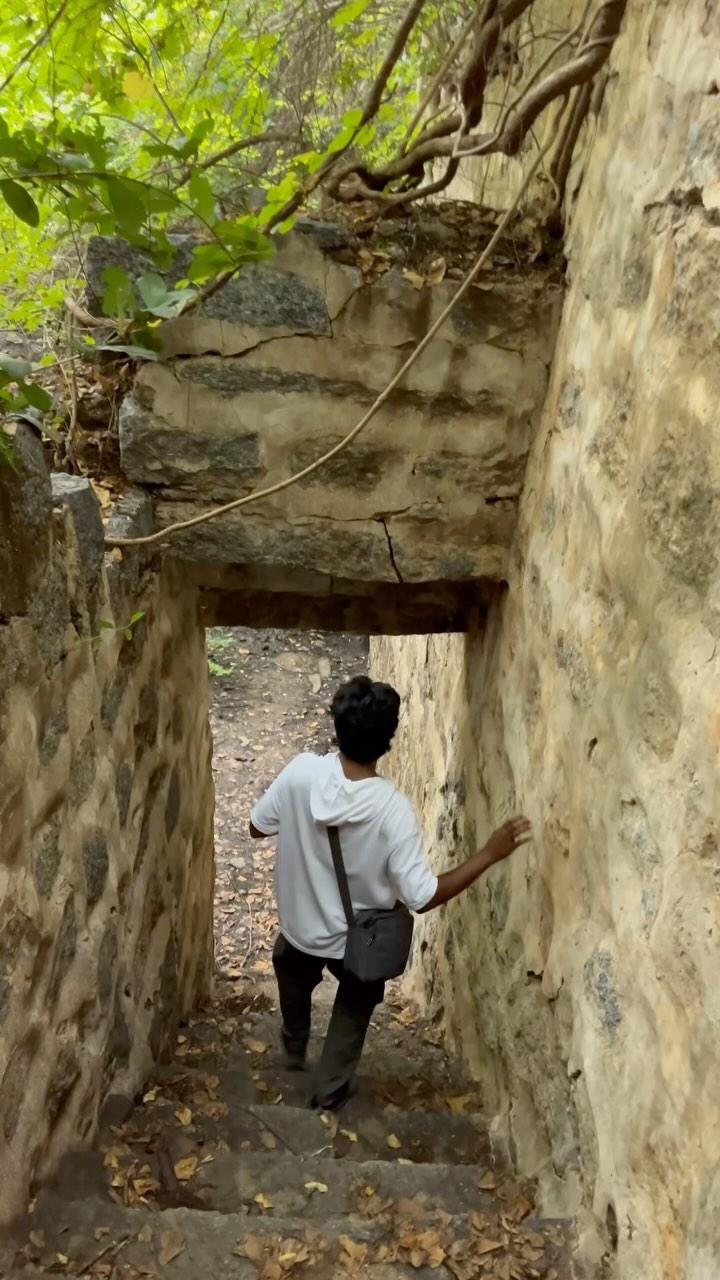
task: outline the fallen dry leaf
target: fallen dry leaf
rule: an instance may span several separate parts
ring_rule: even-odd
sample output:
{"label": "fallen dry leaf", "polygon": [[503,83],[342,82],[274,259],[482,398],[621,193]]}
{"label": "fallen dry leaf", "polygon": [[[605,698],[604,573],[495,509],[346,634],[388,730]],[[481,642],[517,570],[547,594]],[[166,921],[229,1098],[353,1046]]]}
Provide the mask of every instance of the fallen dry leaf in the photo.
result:
{"label": "fallen dry leaf", "polygon": [[402,274],[415,289],[420,290],[424,287],[426,278],[409,269],[404,269]]}
{"label": "fallen dry leaf", "polygon": [[386,1142],[388,1147],[394,1150],[400,1149],[402,1145],[399,1139],[393,1134],[387,1135]]}
{"label": "fallen dry leaf", "polygon": [[233,1251],[234,1254],[247,1257],[251,1261],[257,1263],[262,1262],[264,1258],[267,1246],[267,1242],[259,1237],[250,1235],[238,1242]]}
{"label": "fallen dry leaf", "polygon": [[485,1255],[504,1248],[504,1244],[498,1241],[494,1241],[485,1237],[480,1237],[474,1244],[475,1251],[481,1255]]}
{"label": "fallen dry leaf", "polygon": [[366,1242],[359,1242],[346,1235],[340,1235],[339,1240],[342,1250],[340,1260],[341,1264],[347,1265],[349,1263],[361,1265],[365,1262],[368,1251],[368,1246]]}
{"label": "fallen dry leaf", "polygon": [[262,1193],[259,1193],[254,1196],[254,1202],[258,1204],[263,1210],[271,1209],[273,1206],[271,1200]]}
{"label": "fallen dry leaf", "polygon": [[328,1189],[327,1185],[321,1182],[313,1181],[309,1181],[304,1184],[306,1189],[311,1192],[327,1193]]}
{"label": "fallen dry leaf", "polygon": [[264,1042],[256,1039],[252,1037],[247,1037],[244,1043],[251,1053],[258,1054],[263,1054],[267,1051],[268,1045]]}
{"label": "fallen dry leaf", "polygon": [[191,1109],[186,1106],[181,1106],[175,1110],[174,1114],[175,1116],[183,1127],[187,1127],[192,1123],[193,1115]]}
{"label": "fallen dry leaf", "polygon": [[472,1100],[472,1095],[467,1094],[448,1098],[447,1103],[450,1111],[456,1114],[462,1114]]}
{"label": "fallen dry leaf", "polygon": [[497,1189],[497,1183],[494,1174],[488,1170],[480,1180],[479,1184],[478,1184],[481,1190],[493,1191]]}
{"label": "fallen dry leaf", "polygon": [[176,1231],[168,1231],[162,1233],[160,1240],[161,1247],[158,1256],[158,1262],[163,1266],[167,1265],[180,1255],[185,1250],[186,1242],[183,1233]]}
{"label": "fallen dry leaf", "polygon": [[431,263],[426,278],[428,284],[433,285],[440,284],[445,277],[447,270],[447,263],[443,257],[439,257]]}
{"label": "fallen dry leaf", "polygon": [[261,1134],[260,1141],[260,1145],[267,1150],[275,1150],[277,1146],[277,1141],[271,1133],[265,1131]]}
{"label": "fallen dry leaf", "polygon": [[188,1181],[197,1173],[199,1161],[197,1155],[191,1155],[182,1158],[177,1161],[174,1166],[174,1173],[179,1182]]}
{"label": "fallen dry leaf", "polygon": [[141,1243],[151,1243],[153,1236],[152,1226],[147,1222],[142,1228],[137,1236],[137,1240]]}

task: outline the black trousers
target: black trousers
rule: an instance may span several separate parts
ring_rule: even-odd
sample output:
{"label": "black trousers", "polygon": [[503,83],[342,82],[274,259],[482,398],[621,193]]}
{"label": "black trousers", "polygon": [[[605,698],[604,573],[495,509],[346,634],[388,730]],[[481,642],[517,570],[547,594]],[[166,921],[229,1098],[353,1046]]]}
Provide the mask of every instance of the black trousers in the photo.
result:
{"label": "black trousers", "polygon": [[285,1046],[294,1056],[303,1056],[310,1036],[313,991],[321,983],[325,967],[339,981],[338,989],[317,1073],[314,1095],[316,1106],[331,1107],[348,1097],[362,1052],[369,1023],[374,1009],[384,996],[384,982],[364,983],[345,973],[341,960],[312,956],[299,951],[280,933],[274,947],[273,962],[278,984]]}

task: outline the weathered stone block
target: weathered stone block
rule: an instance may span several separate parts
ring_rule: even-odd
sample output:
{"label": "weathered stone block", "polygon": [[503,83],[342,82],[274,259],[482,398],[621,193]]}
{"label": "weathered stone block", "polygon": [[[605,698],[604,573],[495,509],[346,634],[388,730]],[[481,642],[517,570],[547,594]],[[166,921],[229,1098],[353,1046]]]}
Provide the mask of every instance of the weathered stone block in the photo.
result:
{"label": "weathered stone block", "polygon": [[84,838],[82,849],[83,863],[88,904],[91,907],[95,905],[102,895],[106,884],[109,867],[109,858],[106,834],[98,828]]}
{"label": "weathered stone block", "polygon": [[0,619],[6,620],[13,616],[26,614],[47,568],[50,550],[49,521],[51,506],[50,484],[40,439],[33,429],[17,422],[12,443],[14,458],[14,465],[0,467]]}
{"label": "weathered stone block", "polygon": [[60,817],[56,815],[55,819],[44,828],[34,841],[33,872],[37,889],[41,897],[47,897],[50,893],[55,882],[60,862]]}
{"label": "weathered stone block", "polygon": [[54,473],[51,478],[52,501],[56,508],[67,507],[71,514],[76,535],[84,580],[88,591],[94,588],[104,556],[104,530],[98,500],[88,480],[80,477]]}

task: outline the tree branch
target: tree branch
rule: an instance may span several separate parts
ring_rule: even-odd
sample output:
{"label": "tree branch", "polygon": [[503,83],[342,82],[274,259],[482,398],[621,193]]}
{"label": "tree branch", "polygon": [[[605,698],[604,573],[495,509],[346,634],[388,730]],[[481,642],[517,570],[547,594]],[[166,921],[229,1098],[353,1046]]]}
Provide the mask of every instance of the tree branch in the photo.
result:
{"label": "tree branch", "polygon": [[[484,135],[465,131],[469,121],[478,122],[477,109],[482,113],[489,70],[499,41],[502,20],[516,18],[535,0],[509,0],[498,9],[496,0],[489,0],[486,11],[490,16],[476,38],[464,81],[464,111],[444,121],[429,135],[423,134],[410,149],[376,170],[371,170],[361,164],[346,165],[333,181],[331,191],[335,198],[346,201],[371,198],[392,206],[443,190],[455,176],[456,166],[449,164],[442,178],[425,185],[417,181],[427,165],[446,156],[452,160],[496,153],[515,156],[540,115],[552,101],[565,97],[575,88],[590,83],[606,61],[619,32],[627,0],[604,0],[590,20],[586,10],[580,23],[556,44],[535,70],[519,94],[506,108],[494,132]],[[580,43],[572,59],[542,78],[542,74],[562,47],[572,42],[580,34]],[[389,186],[402,183],[400,190],[388,191]]]}
{"label": "tree branch", "polygon": [[37,50],[48,38],[57,24],[63,16],[71,0],[63,0],[45,28],[0,84],[0,95],[4,92],[17,74],[28,62]]}
{"label": "tree branch", "polygon": [[202,161],[198,166],[188,165],[181,173],[175,186],[182,186],[189,178],[196,167],[202,170],[207,170],[221,163],[235,155],[254,146],[270,142],[296,141],[296,134],[292,134],[272,131],[252,135],[234,142]]}
{"label": "tree branch", "polygon": [[[425,0],[411,0],[401,24],[366,99],[361,118],[345,145],[337,151],[328,156],[319,169],[304,182],[298,191],[283,204],[269,219],[263,229],[268,233],[292,216],[305,202],[310,194],[320,186],[334,169],[341,158],[352,145],[360,130],[376,113],[382,101],[382,96],[395,66],[403,53],[408,40],[425,4]],[[242,268],[242,262],[220,273],[206,284],[189,302],[184,309],[183,314],[194,311],[223,288]]]}

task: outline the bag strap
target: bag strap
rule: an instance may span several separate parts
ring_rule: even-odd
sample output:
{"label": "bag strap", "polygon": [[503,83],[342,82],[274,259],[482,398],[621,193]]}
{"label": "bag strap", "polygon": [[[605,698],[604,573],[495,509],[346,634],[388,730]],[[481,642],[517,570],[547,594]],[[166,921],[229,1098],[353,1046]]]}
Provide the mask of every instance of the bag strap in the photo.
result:
{"label": "bag strap", "polygon": [[352,928],[355,923],[355,919],[343,857],[338,828],[334,826],[328,826],[327,831],[332,855],[333,863],[348,927]]}

